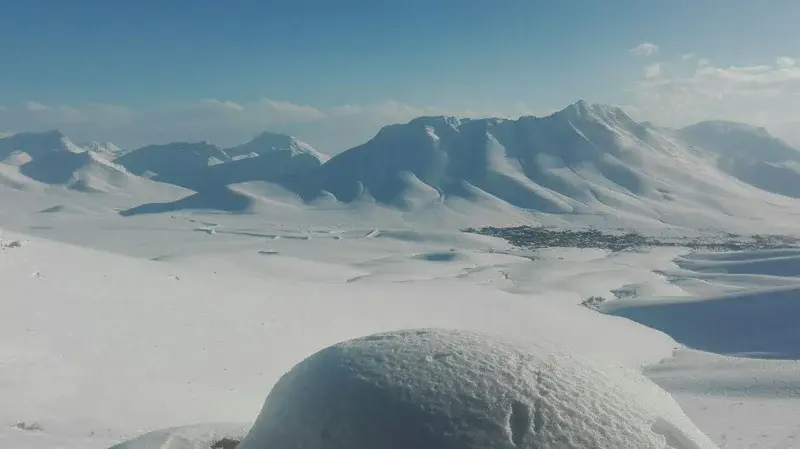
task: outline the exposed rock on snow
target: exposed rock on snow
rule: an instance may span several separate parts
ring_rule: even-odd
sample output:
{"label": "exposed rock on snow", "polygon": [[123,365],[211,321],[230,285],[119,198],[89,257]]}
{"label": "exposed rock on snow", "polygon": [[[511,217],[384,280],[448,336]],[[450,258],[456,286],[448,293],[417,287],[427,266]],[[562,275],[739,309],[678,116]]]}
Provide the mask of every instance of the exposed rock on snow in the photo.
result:
{"label": "exposed rock on snow", "polygon": [[301,447],[308,449],[348,448],[353,449],[532,448],[542,449],[633,448],[705,449],[717,447],[689,420],[668,394],[639,374],[617,368],[609,369],[592,366],[547,347],[525,347],[507,343],[492,337],[458,331],[431,329],[399,331],[374,335],[340,343],[312,355],[281,378],[270,393],[252,430],[238,448],[243,449],[279,449]]}

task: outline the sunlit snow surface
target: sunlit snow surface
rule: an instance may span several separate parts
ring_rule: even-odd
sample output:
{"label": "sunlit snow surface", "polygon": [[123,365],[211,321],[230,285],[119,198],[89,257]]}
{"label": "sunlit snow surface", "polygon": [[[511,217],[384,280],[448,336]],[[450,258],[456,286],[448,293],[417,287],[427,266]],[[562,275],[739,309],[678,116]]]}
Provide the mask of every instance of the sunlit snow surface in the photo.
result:
{"label": "sunlit snow surface", "polygon": [[[662,129],[647,133],[612,110],[575,104],[554,118],[502,124],[494,119],[462,127],[448,118],[422,118],[381,133],[369,154],[389,154],[374,161],[359,151],[321,168],[322,192],[307,203],[297,197],[298,186],[254,180],[253,153],[276,171],[269,176],[317,167],[323,158],[301,143],[266,134],[233,156],[203,144],[174,147],[185,155],[163,162],[178,171],[153,177],[149,165],[136,177],[133,156],[108,162],[121,151],[104,143],[79,147],[57,132],[4,139],[0,155],[0,448],[104,449],[154,431],[125,448],[195,449],[209,446],[211,438],[250,428],[276,380],[299,361],[336,342],[379,332],[426,327],[443,327],[490,333],[516,342],[555,345],[577,356],[640,370],[675,397],[690,419],[721,448],[800,448],[800,396],[797,330],[800,255],[794,250],[699,254],[680,248],[657,248],[613,253],[598,249],[518,249],[499,239],[460,232],[459,227],[526,224],[636,228],[650,235],[700,233],[703,227],[742,233],[799,233],[800,203],[790,188],[797,172],[783,146],[773,160],[752,161],[738,153],[704,152]],[[204,177],[180,178],[186,163],[199,166]],[[595,310],[579,305],[593,295],[607,299]],[[515,130],[532,138],[527,143],[514,140]],[[485,137],[478,148],[468,131]],[[535,214],[516,206],[540,208]]]}
{"label": "sunlit snow surface", "polygon": [[241,444],[241,449],[290,448],[324,449],[335,447],[355,449],[526,448],[710,449],[716,446],[689,421],[669,395],[640,375],[618,367],[594,365],[548,345],[537,344],[519,345],[481,334],[443,329],[412,329],[366,336],[328,347],[300,363],[276,383],[250,433]]}
{"label": "sunlit snow surface", "polygon": [[[0,413],[0,446],[27,448],[104,448],[150,431],[203,423],[238,422],[248,428],[276,379],[305,357],[336,342],[377,332],[420,327],[448,327],[492,333],[518,341],[559,345],[586,357],[645,369],[646,374],[674,395],[693,422],[721,447],[799,447],[797,361],[737,358],[687,350],[669,336],[624,318],[602,314],[578,305],[587,296],[621,297],[619,307],[638,308],[646,298],[718,300],[726,295],[790,289],[799,284],[791,269],[789,252],[739,254],[735,256],[691,255],[677,247],[617,253],[595,250],[550,249],[533,252],[512,248],[502,240],[452,231],[399,228],[363,228],[334,214],[304,216],[306,221],[271,221],[263,217],[189,214],[123,218],[74,204],[44,212],[55,200],[49,195],[46,201],[24,205],[33,210],[3,217],[8,226],[24,232],[3,231],[0,265],[4,312],[0,317],[0,381],[4,398]],[[758,329],[760,342],[780,345],[783,338],[771,320]],[[699,330],[688,339],[680,333],[673,336],[685,344],[711,351]],[[734,319],[721,302],[721,309],[698,308],[726,318]],[[42,431],[24,431],[13,425],[37,423]],[[32,234],[82,245],[76,246],[45,240]],[[733,334],[736,329],[717,320],[716,325]],[[646,323],[658,328],[670,323]],[[794,317],[783,310],[782,319]]]}

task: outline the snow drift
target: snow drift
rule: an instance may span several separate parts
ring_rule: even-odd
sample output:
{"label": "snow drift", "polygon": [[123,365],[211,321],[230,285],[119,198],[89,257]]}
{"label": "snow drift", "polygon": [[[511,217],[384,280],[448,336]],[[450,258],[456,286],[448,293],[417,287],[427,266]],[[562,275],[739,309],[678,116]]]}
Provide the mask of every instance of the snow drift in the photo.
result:
{"label": "snow drift", "polygon": [[344,448],[353,449],[528,448],[532,449],[645,448],[697,449],[716,447],[683,413],[669,395],[644,377],[626,370],[595,367],[546,347],[522,347],[480,334],[436,329],[394,331],[343,342],[316,353],[284,375],[272,389],[252,430],[240,445],[240,449],[277,449],[295,447],[311,449]]}

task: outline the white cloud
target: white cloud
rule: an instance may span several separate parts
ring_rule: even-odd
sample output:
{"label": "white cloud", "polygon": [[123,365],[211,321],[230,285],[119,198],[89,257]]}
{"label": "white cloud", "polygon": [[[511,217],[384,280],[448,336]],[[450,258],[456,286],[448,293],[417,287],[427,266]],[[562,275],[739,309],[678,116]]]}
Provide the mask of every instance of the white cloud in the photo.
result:
{"label": "white cloud", "polygon": [[49,109],[49,107],[43,104],[33,101],[28,101],[25,105],[25,109],[31,112],[34,112],[45,111]]}
{"label": "white cloud", "polygon": [[644,69],[644,74],[645,78],[650,79],[658,77],[662,73],[662,68],[660,63],[656,63],[646,66]]}
{"label": "white cloud", "polygon": [[687,53],[682,55],[681,54],[681,59],[685,61],[688,60],[692,59],[694,56],[694,54],[692,53]]}
{"label": "white cloud", "polygon": [[742,121],[774,129],[786,129],[793,128],[785,124],[800,122],[800,102],[788,99],[800,97],[800,67],[790,58],[775,58],[772,63],[752,65],[734,65],[722,66],[713,64],[702,57],[696,67],[688,68],[678,65],[660,66],[657,72],[653,66],[648,66],[641,79],[631,91],[632,95],[628,102],[632,107],[628,109],[639,118],[670,126],[681,126],[697,121],[711,119],[722,119]]}
{"label": "white cloud", "polygon": [[654,55],[659,52],[659,47],[654,44],[646,42],[647,43],[642,43],[638,45],[630,50],[634,55],[639,56],[643,56],[645,57]]}

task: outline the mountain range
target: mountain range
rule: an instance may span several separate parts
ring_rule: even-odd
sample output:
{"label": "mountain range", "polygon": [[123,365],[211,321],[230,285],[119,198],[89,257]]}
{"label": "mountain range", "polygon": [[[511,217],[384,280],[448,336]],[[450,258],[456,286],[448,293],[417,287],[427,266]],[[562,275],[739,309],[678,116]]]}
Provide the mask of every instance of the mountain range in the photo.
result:
{"label": "mountain range", "polygon": [[[713,224],[721,215],[758,220],[764,209],[800,210],[800,152],[761,128],[734,122],[708,121],[675,130],[633,120],[619,107],[587,103],[581,100],[547,117],[469,119],[443,116],[419,117],[406,123],[385,126],[370,141],[330,158],[293,137],[265,132],[245,144],[225,149],[206,142],[179,142],[125,151],[109,143],[76,144],[58,131],[18,134],[0,139],[0,183],[21,190],[31,185],[56,186],[83,192],[105,192],[159,184],[173,185],[190,191],[184,199],[172,204],[147,203],[125,213],[135,213],[198,208],[240,212],[248,210],[259,195],[288,195],[306,204],[369,202],[404,210],[462,200],[474,203],[500,203],[535,213],[631,215],[668,223],[683,222],[693,216],[693,223]],[[261,185],[253,195],[253,183]]]}

